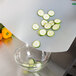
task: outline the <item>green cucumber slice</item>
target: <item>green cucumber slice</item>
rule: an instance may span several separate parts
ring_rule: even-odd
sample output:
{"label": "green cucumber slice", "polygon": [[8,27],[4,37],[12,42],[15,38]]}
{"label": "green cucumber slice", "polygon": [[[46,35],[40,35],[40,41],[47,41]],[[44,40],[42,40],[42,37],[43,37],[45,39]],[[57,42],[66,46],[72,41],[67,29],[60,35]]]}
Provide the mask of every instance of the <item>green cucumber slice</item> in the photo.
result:
{"label": "green cucumber slice", "polygon": [[53,26],[54,25],[54,21],[52,20],[50,20],[49,23]]}
{"label": "green cucumber slice", "polygon": [[46,23],[44,26],[45,29],[49,29],[53,26],[49,23]]}
{"label": "green cucumber slice", "polygon": [[31,68],[35,67],[35,64],[22,64],[23,67]]}
{"label": "green cucumber slice", "polygon": [[51,11],[48,11],[49,16],[51,16],[51,17],[55,15],[55,12],[53,10],[49,10]]}
{"label": "green cucumber slice", "polygon": [[29,64],[25,64],[25,63],[21,65],[24,67],[30,67],[30,65]]}
{"label": "green cucumber slice", "polygon": [[39,29],[39,25],[37,24],[33,24],[32,26],[33,30],[38,30]]}
{"label": "green cucumber slice", "polygon": [[46,30],[44,29],[40,29],[38,32],[39,35],[42,36],[46,35]]}
{"label": "green cucumber slice", "polygon": [[41,23],[42,26],[44,27],[45,24],[49,22],[45,20],[42,20]]}
{"label": "green cucumber slice", "polygon": [[34,68],[35,66],[35,64],[33,64],[29,65],[30,68]]}
{"label": "green cucumber slice", "polygon": [[44,15],[44,11],[40,9],[41,10],[38,10],[37,14],[42,17]]}
{"label": "green cucumber slice", "polygon": [[42,63],[41,62],[37,62],[35,65],[38,71],[39,70],[42,68]]}
{"label": "green cucumber slice", "polygon": [[61,20],[60,19],[55,19],[54,21],[56,24],[60,24],[61,22]]}
{"label": "green cucumber slice", "polygon": [[54,30],[59,30],[60,26],[60,24],[56,24],[51,28]]}
{"label": "green cucumber slice", "polygon": [[47,31],[47,36],[50,37],[54,36],[55,32],[54,34],[54,31],[50,30]]}
{"label": "green cucumber slice", "polygon": [[29,59],[29,64],[35,64],[35,60],[33,59]]}
{"label": "green cucumber slice", "polygon": [[43,17],[44,20],[47,20],[51,17],[47,14],[44,14]]}
{"label": "green cucumber slice", "polygon": [[32,43],[32,45],[33,47],[38,48],[40,47],[40,41],[36,40]]}

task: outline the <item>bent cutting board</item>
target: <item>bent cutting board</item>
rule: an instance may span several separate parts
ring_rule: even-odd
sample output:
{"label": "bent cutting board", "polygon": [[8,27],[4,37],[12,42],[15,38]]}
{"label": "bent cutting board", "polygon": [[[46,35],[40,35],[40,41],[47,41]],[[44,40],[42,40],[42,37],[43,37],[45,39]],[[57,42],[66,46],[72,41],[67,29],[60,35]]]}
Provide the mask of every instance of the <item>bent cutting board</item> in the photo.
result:
{"label": "bent cutting board", "polygon": [[[30,46],[34,40],[39,40],[41,43],[41,47],[39,48],[38,49],[42,51],[51,52],[60,52],[67,51],[69,48],[76,35],[76,6],[74,6],[72,5],[72,1],[70,0],[1,0],[0,3],[0,22],[4,24],[15,36],[21,40],[26,43],[27,42]],[[37,31],[33,31],[32,28],[32,24],[34,23],[38,23],[40,26],[40,22],[42,19],[41,17],[37,16],[37,12],[39,9],[43,9],[45,12],[46,14],[50,9],[55,11],[55,16],[50,18],[50,20],[57,18],[61,19],[62,21],[60,30],[56,31],[55,32],[55,36],[53,37],[48,37],[46,36],[42,37],[38,36]]]}

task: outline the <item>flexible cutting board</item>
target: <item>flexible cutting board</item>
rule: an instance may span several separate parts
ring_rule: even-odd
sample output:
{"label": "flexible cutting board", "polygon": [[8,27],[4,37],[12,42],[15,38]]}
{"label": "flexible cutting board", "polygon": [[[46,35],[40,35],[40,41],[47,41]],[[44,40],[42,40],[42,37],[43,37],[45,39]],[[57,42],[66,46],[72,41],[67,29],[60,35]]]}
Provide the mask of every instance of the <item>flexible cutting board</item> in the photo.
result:
{"label": "flexible cutting board", "polygon": [[[39,50],[49,52],[60,52],[67,51],[69,48],[76,35],[76,6],[74,6],[72,5],[72,1],[70,0],[0,0],[0,22],[4,24],[15,36],[24,42],[29,44],[30,46],[34,40],[38,40],[42,43],[41,44],[40,48],[38,48]],[[37,31],[34,31],[32,28],[32,24],[37,23],[41,26],[40,24],[40,21],[43,19],[37,15],[37,11],[40,9],[42,9],[46,12],[45,13],[50,10],[54,10],[55,12],[55,16],[50,18],[50,20],[57,18],[61,19],[62,21],[60,30],[56,31],[55,32],[55,36],[53,37],[48,37],[46,36],[42,37],[38,36]],[[39,27],[41,28],[43,27]]]}

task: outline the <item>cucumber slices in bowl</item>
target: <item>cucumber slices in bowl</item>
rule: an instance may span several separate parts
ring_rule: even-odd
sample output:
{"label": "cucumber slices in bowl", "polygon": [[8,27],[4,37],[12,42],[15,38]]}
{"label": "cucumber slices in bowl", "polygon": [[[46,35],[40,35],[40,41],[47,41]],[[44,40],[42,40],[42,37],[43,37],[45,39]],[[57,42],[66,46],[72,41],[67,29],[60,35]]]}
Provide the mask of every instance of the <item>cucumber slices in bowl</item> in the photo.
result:
{"label": "cucumber slices in bowl", "polygon": [[31,65],[35,64],[35,60],[31,58],[32,59],[29,59],[28,63]]}
{"label": "cucumber slices in bowl", "polygon": [[42,63],[41,62],[37,62],[35,65],[38,70],[40,70],[42,67]]}
{"label": "cucumber slices in bowl", "polygon": [[32,71],[33,69],[38,71],[39,70],[42,68],[42,62],[38,61],[34,60],[36,59],[31,58],[30,60],[30,58],[27,60],[29,61],[21,65],[23,66],[23,67],[28,69],[29,71],[31,69]]}
{"label": "cucumber slices in bowl", "polygon": [[30,65],[29,64],[25,64],[25,63],[21,65],[24,67],[29,67]]}

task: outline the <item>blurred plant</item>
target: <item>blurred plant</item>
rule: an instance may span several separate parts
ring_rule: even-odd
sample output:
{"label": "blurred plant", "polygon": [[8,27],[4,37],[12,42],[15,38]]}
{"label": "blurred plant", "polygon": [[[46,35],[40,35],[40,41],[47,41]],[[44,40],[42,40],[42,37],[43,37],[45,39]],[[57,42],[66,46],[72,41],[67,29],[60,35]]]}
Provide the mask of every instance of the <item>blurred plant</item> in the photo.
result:
{"label": "blurred plant", "polygon": [[0,23],[0,33],[2,33],[2,28],[4,27],[2,23]]}
{"label": "blurred plant", "polygon": [[2,33],[0,33],[0,40],[2,40]]}

